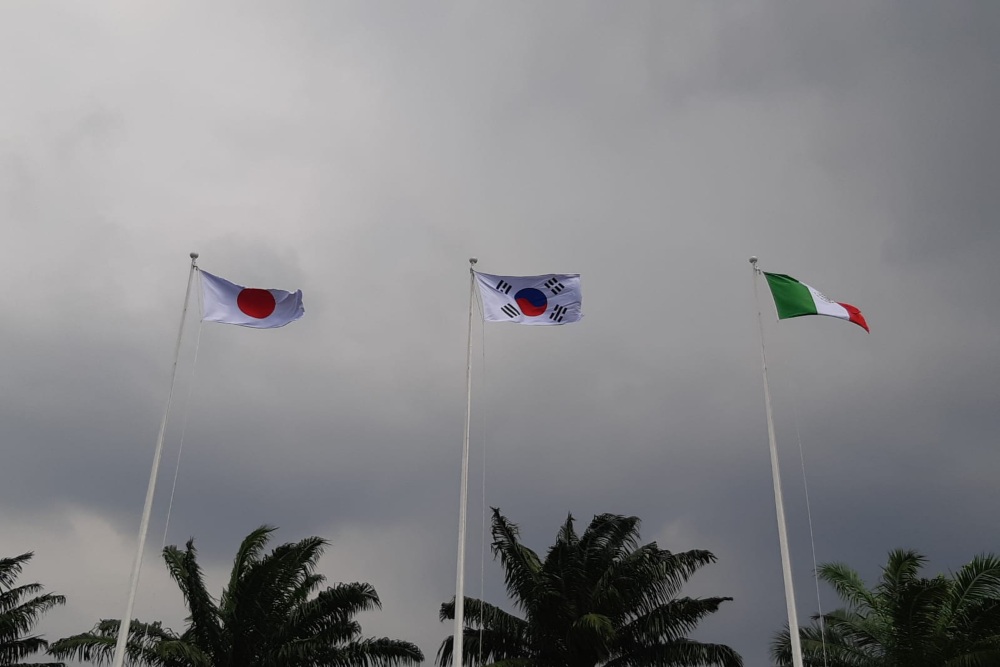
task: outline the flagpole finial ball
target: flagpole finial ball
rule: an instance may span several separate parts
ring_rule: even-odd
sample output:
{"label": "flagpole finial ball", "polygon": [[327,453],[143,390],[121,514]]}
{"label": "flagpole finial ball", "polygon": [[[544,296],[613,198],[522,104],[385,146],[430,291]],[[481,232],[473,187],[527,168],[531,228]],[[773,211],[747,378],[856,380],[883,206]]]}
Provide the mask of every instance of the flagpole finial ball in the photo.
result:
{"label": "flagpole finial ball", "polygon": [[757,256],[752,256],[748,259],[751,264],[755,264],[759,261],[758,260]]}
{"label": "flagpole finial ball", "polygon": [[193,259],[193,260],[198,258],[199,257],[199,253],[195,252],[191,252],[190,254],[190,258]]}
{"label": "flagpole finial ball", "polygon": [[470,257],[472,258],[469,258],[469,263],[473,265],[474,265],[478,262],[478,258],[474,257]]}

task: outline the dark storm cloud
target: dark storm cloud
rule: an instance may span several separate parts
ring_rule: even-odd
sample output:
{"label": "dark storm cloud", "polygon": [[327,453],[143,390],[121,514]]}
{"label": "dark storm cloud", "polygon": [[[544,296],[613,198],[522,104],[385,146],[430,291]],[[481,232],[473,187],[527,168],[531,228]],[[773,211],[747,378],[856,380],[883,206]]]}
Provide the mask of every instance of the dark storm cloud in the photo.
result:
{"label": "dark storm cloud", "polygon": [[[763,665],[770,636],[784,621],[748,255],[864,309],[874,333],[822,317],[774,323],[768,295],[762,293],[801,618],[815,608],[797,441],[805,450],[819,560],[846,560],[872,575],[890,547],[920,547],[943,570],[990,546],[997,402],[995,338],[997,132],[997,10],[984,3],[788,7],[762,2],[740,4],[520,5],[253,5],[147,9],[58,8],[41,2],[4,7],[0,30],[10,102],[0,113],[0,205],[9,229],[2,335],[0,500],[10,521],[0,551],[34,541],[57,552],[113,542],[93,580],[108,581],[108,592],[56,578],[72,605],[49,626],[52,634],[78,630],[118,608],[135,527],[166,387],[189,250],[199,250],[204,268],[244,284],[305,290],[306,318],[269,333],[206,324],[193,381],[194,317],[187,329],[146,568],[154,570],[188,391],[192,394],[169,541],[195,536],[216,577],[243,534],[264,521],[282,526],[280,540],[321,533],[334,541],[326,563],[331,579],[371,579],[387,605],[365,628],[415,639],[429,655],[450,629],[436,622],[437,605],[453,593],[454,538],[462,420],[466,257],[480,254],[482,270],[499,273],[582,272],[586,319],[578,326],[549,330],[497,326],[477,331],[468,591],[479,591],[482,448],[486,448],[486,501],[522,524],[528,544],[543,549],[568,511],[585,524],[598,511],[642,516],[645,536],[671,549],[710,548],[721,559],[692,582],[694,593],[736,597],[700,634],[740,649],[750,665]],[[166,582],[150,573],[144,613],[182,617]],[[498,566],[487,562],[486,595],[502,600]],[[53,579],[68,568],[52,556]]]}

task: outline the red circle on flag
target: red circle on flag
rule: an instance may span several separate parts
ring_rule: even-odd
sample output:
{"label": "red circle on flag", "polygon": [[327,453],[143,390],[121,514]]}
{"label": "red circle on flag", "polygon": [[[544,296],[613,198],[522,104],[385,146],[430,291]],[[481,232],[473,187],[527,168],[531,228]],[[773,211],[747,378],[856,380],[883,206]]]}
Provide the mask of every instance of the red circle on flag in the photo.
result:
{"label": "red circle on flag", "polygon": [[257,319],[265,319],[275,311],[276,303],[274,296],[268,290],[252,288],[245,288],[237,295],[237,306],[244,314]]}

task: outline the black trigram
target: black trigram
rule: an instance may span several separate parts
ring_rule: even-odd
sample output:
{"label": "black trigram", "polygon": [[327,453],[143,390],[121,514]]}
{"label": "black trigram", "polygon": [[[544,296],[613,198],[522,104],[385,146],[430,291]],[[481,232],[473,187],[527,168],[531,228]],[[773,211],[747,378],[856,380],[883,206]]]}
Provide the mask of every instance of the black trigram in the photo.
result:
{"label": "black trigram", "polygon": [[496,285],[496,289],[500,292],[504,294],[509,294],[512,288],[512,285],[501,279]]}
{"label": "black trigram", "polygon": [[504,305],[501,309],[502,312],[507,315],[511,318],[515,318],[520,315],[520,311],[512,304],[509,303]]}
{"label": "black trigram", "polygon": [[557,278],[553,277],[548,280],[544,283],[544,286],[549,289],[552,293],[557,295],[566,289],[565,287]]}
{"label": "black trigram", "polygon": [[566,313],[568,309],[566,306],[560,305],[556,305],[553,309],[549,316],[549,319],[555,322],[562,322]]}

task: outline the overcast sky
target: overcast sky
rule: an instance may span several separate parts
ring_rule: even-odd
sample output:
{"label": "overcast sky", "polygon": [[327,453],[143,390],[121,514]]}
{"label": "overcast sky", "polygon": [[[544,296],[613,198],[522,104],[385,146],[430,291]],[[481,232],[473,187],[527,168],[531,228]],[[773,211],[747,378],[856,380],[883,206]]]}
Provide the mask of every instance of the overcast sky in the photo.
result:
{"label": "overcast sky", "polygon": [[[769,295],[761,293],[800,619],[817,610],[799,444],[804,452],[818,561],[843,560],[873,578],[891,548],[918,548],[943,572],[998,546],[1000,356],[998,351],[1000,96],[1000,6],[990,2],[501,2],[65,3],[9,0],[0,5],[0,211],[6,288],[0,295],[0,555],[37,552],[24,576],[68,597],[40,626],[51,640],[121,615],[155,439],[165,400],[191,250],[205,269],[244,285],[304,290],[306,316],[286,329],[262,331],[206,323],[194,363],[198,315],[190,312],[136,613],[180,628],[185,610],[158,557],[182,427],[188,421],[167,543],[195,537],[216,593],[241,537],[263,522],[280,526],[278,542],[320,534],[333,542],[321,566],[332,581],[370,581],[382,596],[384,611],[363,617],[365,632],[416,641],[431,659],[451,626],[437,622],[438,606],[453,595],[464,389],[469,255],[489,274],[582,273],[585,319],[565,327],[475,326],[468,592],[479,597],[484,450],[485,500],[521,525],[526,543],[544,552],[568,511],[585,524],[599,511],[640,516],[644,537],[672,550],[708,548],[718,555],[686,592],[735,597],[699,629],[698,638],[733,645],[751,667],[767,665],[767,645],[785,620],[749,256],[863,309],[873,333],[827,317],[776,322]],[[504,602],[500,567],[486,556],[485,596]]]}

